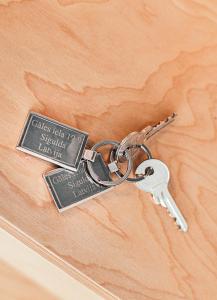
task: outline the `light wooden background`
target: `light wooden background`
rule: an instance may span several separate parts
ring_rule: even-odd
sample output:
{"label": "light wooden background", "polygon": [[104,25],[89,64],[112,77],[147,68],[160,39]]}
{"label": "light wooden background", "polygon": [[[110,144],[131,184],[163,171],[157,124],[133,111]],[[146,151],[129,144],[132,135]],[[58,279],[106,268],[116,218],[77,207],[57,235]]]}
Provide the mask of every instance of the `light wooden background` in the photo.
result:
{"label": "light wooden background", "polygon": [[83,283],[78,281],[45,258],[6,231],[0,228],[0,288],[1,300],[31,300],[29,299],[38,300],[80,300],[102,300],[103,298],[92,290],[87,287]]}
{"label": "light wooden background", "polygon": [[57,300],[57,298],[38,285],[27,277],[22,274],[15,269],[10,265],[0,260],[0,282],[1,298],[5,300],[28,299],[35,297],[32,299],[37,300],[43,299],[52,300]]}
{"label": "light wooden background", "polygon": [[[102,294],[107,299],[116,297],[129,300],[157,299],[176,300],[180,299],[215,300],[217,293],[217,90],[217,2],[212,0],[58,0],[33,1],[29,0],[0,1],[0,65],[1,155],[0,205],[1,225],[77,278]],[[176,122],[148,143],[155,157],[163,160],[170,166],[172,178],[170,188],[189,225],[189,232],[185,234],[179,232],[164,210],[151,202],[151,197],[126,182],[112,191],[60,215],[52,202],[42,178],[42,173],[53,168],[51,164],[15,150],[19,134],[29,110],[33,110],[89,132],[91,140],[96,141],[109,138],[119,140],[130,131],[138,130],[150,123],[160,120],[175,110],[179,116]]]}

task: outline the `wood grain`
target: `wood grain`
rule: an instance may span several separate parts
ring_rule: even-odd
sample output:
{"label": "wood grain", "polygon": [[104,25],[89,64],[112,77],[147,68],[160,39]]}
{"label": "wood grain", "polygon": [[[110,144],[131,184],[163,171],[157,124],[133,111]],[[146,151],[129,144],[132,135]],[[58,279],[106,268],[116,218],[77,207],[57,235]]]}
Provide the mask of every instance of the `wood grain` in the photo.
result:
{"label": "wood grain", "polygon": [[[3,221],[8,222],[39,245],[47,250],[55,262],[58,257],[65,271],[70,266],[87,275],[99,285],[119,298],[128,300],[153,299],[203,299],[215,300],[217,292],[217,225],[217,158],[217,3],[210,0],[167,0],[163,1],[145,0],[78,1],[74,0],[45,1],[0,1],[0,80],[1,122],[1,188],[0,211]],[[175,110],[179,116],[176,122],[149,142],[153,155],[167,163],[171,170],[172,177],[170,187],[172,193],[189,224],[189,233],[181,234],[162,208],[153,205],[150,196],[137,190],[135,186],[125,183],[113,190],[61,215],[57,212],[43,182],[42,173],[55,166],[14,150],[28,110],[33,110],[89,132],[91,140],[95,142],[107,138],[119,140],[130,131],[138,130],[150,123],[160,120]],[[110,294],[103,294],[106,299]]]}

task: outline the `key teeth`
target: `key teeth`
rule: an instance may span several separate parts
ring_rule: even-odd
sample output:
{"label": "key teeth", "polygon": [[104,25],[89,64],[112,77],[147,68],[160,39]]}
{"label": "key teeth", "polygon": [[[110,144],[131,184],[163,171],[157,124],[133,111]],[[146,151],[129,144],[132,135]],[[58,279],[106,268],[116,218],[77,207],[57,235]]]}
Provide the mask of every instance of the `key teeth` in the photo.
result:
{"label": "key teeth", "polygon": [[173,218],[173,219],[176,224],[176,226],[177,226],[179,231],[183,231],[182,227],[181,226],[177,221],[177,218],[172,215],[167,208],[167,211],[170,217]]}
{"label": "key teeth", "polygon": [[153,126],[155,128],[161,125],[161,124],[170,122],[174,121],[174,120],[177,116],[177,115],[174,111],[172,114],[165,119],[160,121],[156,124]]}
{"label": "key teeth", "polygon": [[176,225],[177,226],[179,231],[182,231],[182,229],[179,223],[178,223],[176,218],[174,218]]}
{"label": "key teeth", "polygon": [[174,222],[175,222],[177,227],[178,227],[178,230],[183,232],[187,232],[188,228],[189,227],[183,228],[182,227],[178,222],[177,218],[172,215],[167,207],[166,208],[167,212],[170,217],[173,218]]}
{"label": "key teeth", "polygon": [[[174,111],[171,115],[166,118],[165,122],[167,122],[174,121],[174,120],[177,116],[177,115]],[[164,122],[163,120],[162,122]]]}
{"label": "key teeth", "polygon": [[170,122],[174,121],[174,120],[177,116],[177,115],[174,111],[172,114],[165,119],[165,121],[161,121],[160,123],[165,122],[167,122],[165,123],[172,121]]}
{"label": "key teeth", "polygon": [[178,224],[177,223],[178,230],[181,231],[182,231],[182,229],[180,225]]}
{"label": "key teeth", "polygon": [[188,231],[188,227],[187,224],[185,229],[185,227],[181,228],[183,227],[178,223],[177,222],[176,220],[176,224],[177,226],[179,231],[186,232]]}
{"label": "key teeth", "polygon": [[170,217],[173,218],[173,219],[176,224],[176,227],[177,225],[179,231],[183,232],[187,232],[188,230],[188,225],[185,223],[184,222],[182,227],[180,223],[179,223],[177,218],[171,214],[168,208],[164,206],[160,203],[159,204],[159,205],[166,209],[167,212]]}
{"label": "key teeth", "polygon": [[175,219],[173,215],[172,215],[167,207],[165,207],[169,216],[174,219]]}
{"label": "key teeth", "polygon": [[176,217],[173,217],[174,220],[178,228],[181,229],[181,227],[179,223],[178,222]]}

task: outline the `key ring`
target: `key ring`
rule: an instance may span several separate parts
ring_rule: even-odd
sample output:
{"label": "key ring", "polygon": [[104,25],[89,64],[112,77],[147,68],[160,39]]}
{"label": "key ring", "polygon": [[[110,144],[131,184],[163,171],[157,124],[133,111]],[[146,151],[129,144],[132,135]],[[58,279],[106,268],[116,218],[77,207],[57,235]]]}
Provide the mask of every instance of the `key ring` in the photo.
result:
{"label": "key ring", "polygon": [[[89,160],[86,161],[88,171],[93,180],[98,183],[105,186],[114,186],[118,185],[127,179],[132,169],[133,165],[133,161],[131,155],[130,156],[128,149],[125,153],[125,157],[127,158],[128,163],[126,173],[121,176],[117,176],[120,178],[118,180],[112,181],[104,181],[100,179],[93,169],[92,164],[93,163]],[[108,140],[104,140],[94,145],[91,149],[91,151],[95,151],[100,147],[107,145],[111,145],[115,147],[116,149],[119,145],[119,142]],[[117,168],[115,168],[114,173],[116,173],[116,175],[119,175],[115,172],[117,172]],[[114,159],[113,159],[113,163],[119,161]]]}
{"label": "key ring", "polygon": [[[152,155],[149,149],[146,145],[142,144],[135,144],[137,145],[132,145],[127,148],[128,150],[134,148],[138,148],[142,149],[145,153],[147,155],[148,159],[152,159]],[[134,178],[129,178],[131,177],[126,178],[126,181],[133,182],[138,182],[145,179],[147,176],[151,175],[152,170],[150,168],[144,175],[138,176]],[[115,158],[117,160],[118,153],[117,153],[116,149],[113,149],[110,154],[110,158],[111,162],[113,162]],[[116,170],[115,173],[118,177],[122,178],[123,175],[120,170]],[[115,153],[113,152],[116,151]]]}

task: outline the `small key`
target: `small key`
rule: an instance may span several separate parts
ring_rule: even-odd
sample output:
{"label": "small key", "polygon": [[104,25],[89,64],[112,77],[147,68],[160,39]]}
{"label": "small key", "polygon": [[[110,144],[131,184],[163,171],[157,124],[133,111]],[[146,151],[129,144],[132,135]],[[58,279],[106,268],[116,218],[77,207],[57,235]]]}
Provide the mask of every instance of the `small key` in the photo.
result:
{"label": "small key", "polygon": [[[149,138],[174,121],[176,117],[176,113],[173,113],[165,119],[154,125],[150,125],[145,127],[142,131],[138,132],[132,132],[125,137],[121,142],[117,150],[117,154],[120,158],[121,155],[122,157],[124,152],[129,146],[141,144],[145,143]],[[131,151],[131,155],[134,157],[139,149],[133,148],[129,151]],[[124,161],[124,156],[123,159]]]}
{"label": "small key", "polygon": [[153,195],[154,201],[155,203],[167,208],[169,214],[175,219],[176,223],[181,230],[185,232],[188,230],[188,226],[182,214],[176,205],[176,204],[168,189],[168,185],[170,177],[169,169],[162,161],[155,159],[151,159],[144,161],[140,164],[136,170],[136,174],[139,175],[145,174],[149,174],[144,180],[137,182],[136,185],[138,188]]}

